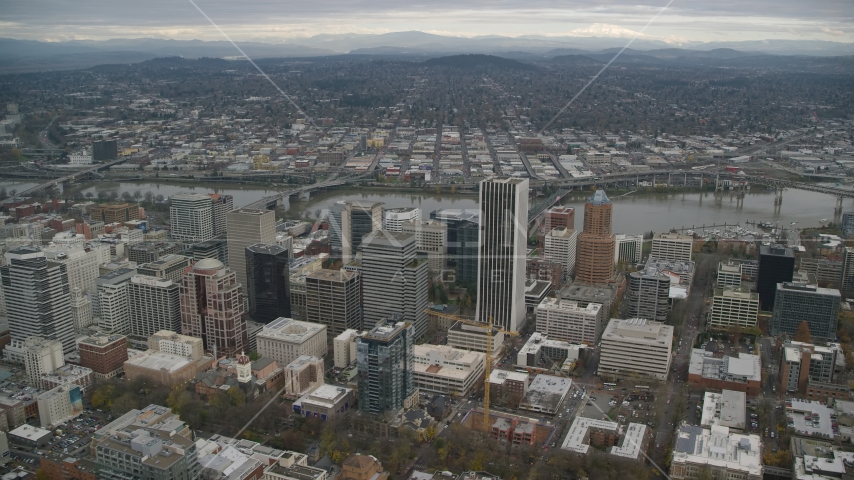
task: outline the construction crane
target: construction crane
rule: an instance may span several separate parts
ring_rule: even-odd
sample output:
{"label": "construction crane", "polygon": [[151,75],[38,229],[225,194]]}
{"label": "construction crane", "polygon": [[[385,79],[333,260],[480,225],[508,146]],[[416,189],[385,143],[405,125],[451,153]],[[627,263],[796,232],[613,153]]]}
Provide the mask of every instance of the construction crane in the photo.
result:
{"label": "construction crane", "polygon": [[484,419],[484,431],[489,433],[490,397],[490,385],[489,381],[493,359],[492,352],[492,340],[493,330],[511,336],[518,336],[520,333],[493,327],[493,318],[489,315],[487,324],[473,320],[438,312],[432,309],[426,309],[427,315],[434,315],[438,317],[456,321],[469,325],[486,328],[486,333],[487,341],[485,359],[484,398],[483,397]]}

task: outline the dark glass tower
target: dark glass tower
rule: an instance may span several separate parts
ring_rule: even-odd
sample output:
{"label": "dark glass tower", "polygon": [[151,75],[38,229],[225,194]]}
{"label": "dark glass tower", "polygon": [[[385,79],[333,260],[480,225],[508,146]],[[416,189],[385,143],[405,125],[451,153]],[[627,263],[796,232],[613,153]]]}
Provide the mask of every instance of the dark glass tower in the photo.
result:
{"label": "dark glass tower", "polygon": [[289,257],[288,250],[278,245],[264,244],[255,244],[246,248],[246,257],[247,289],[251,316],[256,322],[268,323],[280,317],[291,318]]}
{"label": "dark glass tower", "polygon": [[757,292],[759,296],[761,311],[773,311],[775,297],[778,283],[791,282],[793,278],[795,259],[792,249],[777,244],[760,246],[759,262],[757,284]]}

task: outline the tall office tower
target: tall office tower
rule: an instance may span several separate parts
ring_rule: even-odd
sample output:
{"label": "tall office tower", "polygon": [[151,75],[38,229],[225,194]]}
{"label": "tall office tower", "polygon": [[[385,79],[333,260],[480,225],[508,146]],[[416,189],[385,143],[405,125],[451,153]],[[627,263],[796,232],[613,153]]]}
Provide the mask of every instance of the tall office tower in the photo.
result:
{"label": "tall office tower", "polygon": [[691,261],[692,257],[693,237],[676,233],[656,233],[653,237],[650,257],[666,260]]}
{"label": "tall office tower", "polygon": [[97,292],[93,299],[93,315],[101,329],[111,334],[127,335],[130,330],[130,308],[128,298],[128,284],[130,280],[137,272],[133,269],[121,268],[95,279]]}
{"label": "tall office tower", "polygon": [[477,279],[477,273],[479,249],[479,224],[480,212],[476,210],[448,210],[436,210],[430,213],[430,218],[440,221],[448,226],[447,254],[449,267],[456,267],[456,281],[464,283],[475,283]]}
{"label": "tall office tower", "polygon": [[44,247],[42,251],[48,261],[65,264],[68,277],[69,286],[72,290],[76,288],[85,293],[93,291],[95,286],[95,280],[99,275],[99,264],[109,263],[109,256],[105,262],[104,257],[98,254],[105,251],[102,245],[94,248],[87,245],[73,245],[71,246],[54,246]]}
{"label": "tall office tower", "polygon": [[563,273],[564,279],[573,278],[575,271],[577,243],[578,231],[564,227],[557,227],[546,233],[544,240],[543,249],[544,259],[561,264],[563,268]]}
{"label": "tall office tower", "polygon": [[180,291],[181,319],[181,333],[203,339],[206,350],[213,352],[217,355],[234,356],[246,350],[248,342],[246,323],[243,317],[244,307],[240,284],[235,273],[227,268],[219,261],[212,259],[205,259],[196,263],[184,276]]}
{"label": "tall office tower", "polygon": [[658,321],[666,321],[670,309],[669,298],[671,279],[668,275],[661,274],[657,269],[651,268],[630,273],[629,278],[628,293],[626,297],[627,315],[632,318],[643,318]]}
{"label": "tall office tower", "polygon": [[268,323],[280,317],[291,318],[289,256],[287,250],[275,244],[254,244],[245,249],[245,259],[248,281],[246,289],[250,307],[250,314],[255,321],[261,323]]}
{"label": "tall office tower", "polygon": [[227,232],[227,213],[234,209],[233,202],[233,196],[220,194],[208,194],[212,202],[212,217],[213,235],[218,236]]}
{"label": "tall office tower", "polygon": [[779,335],[784,333],[795,336],[801,323],[807,321],[812,338],[818,338],[832,340],[836,338],[837,326],[841,300],[841,295],[837,289],[820,288],[816,286],[799,283],[782,282],[778,284],[774,302],[770,326],[771,335]]}
{"label": "tall office tower", "polygon": [[211,197],[205,194],[187,193],[178,193],[171,198],[170,216],[171,232],[171,237],[176,240],[188,242],[201,242],[209,240],[214,237],[213,216],[213,205]]}
{"label": "tall office tower", "polygon": [[628,265],[640,263],[642,259],[643,235],[633,235],[617,234],[615,237],[615,265],[623,262]]}
{"label": "tall office tower", "polygon": [[563,227],[570,230],[575,230],[575,208],[563,206],[555,206],[550,208],[545,212],[544,225],[544,232],[547,233],[558,227]]}
{"label": "tall office tower", "polygon": [[529,183],[527,179],[511,178],[493,178],[481,182],[479,195],[481,211],[480,224],[477,291],[477,310],[476,317],[480,322],[488,323],[491,316],[494,326],[516,332],[523,327],[525,320],[525,275],[528,217],[528,197]]}
{"label": "tall office tower", "polygon": [[179,285],[171,280],[137,274],[131,278],[128,287],[128,298],[130,309],[130,330],[129,334],[134,340],[139,342],[144,341],[149,337],[159,331],[166,330],[177,332],[181,330],[181,318],[180,289]]}
{"label": "tall office tower", "polygon": [[416,258],[416,238],[412,235],[377,230],[365,236],[362,245],[362,266],[363,328],[370,328],[392,315],[402,314],[404,320],[412,324],[416,337],[419,338],[426,333],[427,324],[428,266],[425,260]]}
{"label": "tall office tower", "polygon": [[388,411],[397,411],[412,404],[417,397],[417,390],[415,386],[413,371],[414,367],[414,346],[416,334],[413,326],[398,315],[390,317],[379,322],[367,333],[357,338],[358,396],[360,410],[370,413],[380,415]]}
{"label": "tall office tower", "polygon": [[418,252],[426,254],[428,260],[429,270],[438,272],[444,270],[447,256],[447,248],[448,226],[437,220],[405,222],[400,227],[401,233],[416,235],[416,247]]}
{"label": "tall office tower", "polygon": [[37,336],[60,341],[66,353],[75,350],[74,333],[74,324],[71,309],[70,288],[65,264],[48,261],[43,253],[37,247],[19,246],[5,253],[6,265],[0,267],[10,333],[13,342],[22,342],[32,336]]}
{"label": "tall office tower", "polygon": [[248,282],[246,260],[246,247],[257,244],[275,244],[276,229],[275,212],[271,210],[240,208],[227,213],[228,235],[228,247],[229,268],[236,273],[238,281],[244,286],[244,293]]}
{"label": "tall office tower", "polygon": [[311,273],[305,277],[306,303],[306,321],[325,325],[327,329],[328,344],[333,344],[333,340],[347,329],[361,330],[362,326],[361,284],[359,273],[345,270],[333,270],[324,269]]}
{"label": "tall office tower", "polygon": [[395,232],[401,232],[402,224],[406,222],[418,222],[420,219],[420,209],[416,207],[405,207],[403,208],[398,208],[388,209],[383,211],[383,222],[382,229],[385,230]]}
{"label": "tall office tower", "polygon": [[189,251],[184,253],[191,255],[194,261],[199,261],[205,258],[210,258],[218,260],[228,266],[228,257],[227,240],[222,238],[216,238],[203,242],[192,244]]}
{"label": "tall office tower", "polygon": [[330,218],[329,235],[333,251],[340,251],[342,261],[346,264],[352,260],[363,241],[363,237],[373,231],[382,229],[382,203],[376,202],[347,201],[335,204],[330,210]]}
{"label": "tall office tower", "polygon": [[576,282],[593,285],[607,283],[614,275],[614,260],[616,241],[615,236],[612,231],[612,205],[604,190],[598,190],[588,200],[585,206],[583,232],[579,235],[576,266]]}
{"label": "tall office tower", "polygon": [[93,324],[93,313],[92,302],[89,297],[83,295],[83,292],[78,289],[72,289],[71,296],[71,300],[70,304],[75,333],[81,333],[83,329]]}
{"label": "tall office tower", "polygon": [[778,283],[791,282],[793,278],[795,263],[795,259],[792,249],[777,244],[761,245],[759,255],[759,269],[756,288],[760,301],[760,310],[770,311],[774,308],[775,298]]}
{"label": "tall office tower", "polygon": [[843,258],[842,272],[841,279],[839,282],[841,292],[843,299],[851,298],[854,294],[854,247],[845,247]]}
{"label": "tall office tower", "polygon": [[177,254],[169,254],[153,262],[137,266],[137,273],[148,276],[171,280],[177,284],[181,283],[185,270],[193,264],[192,258]]}
{"label": "tall office tower", "polygon": [[92,147],[93,160],[97,161],[104,160],[113,160],[117,158],[118,151],[117,150],[117,140],[113,139],[97,141],[92,143]]}

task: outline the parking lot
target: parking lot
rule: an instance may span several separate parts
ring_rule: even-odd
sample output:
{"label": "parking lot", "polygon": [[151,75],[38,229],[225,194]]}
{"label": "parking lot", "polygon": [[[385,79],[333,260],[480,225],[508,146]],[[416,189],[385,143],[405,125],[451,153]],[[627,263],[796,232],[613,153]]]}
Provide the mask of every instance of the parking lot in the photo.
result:
{"label": "parking lot", "polygon": [[641,423],[651,425],[656,417],[655,412],[654,393],[641,390],[632,390],[626,389],[602,390],[591,391],[590,396],[584,404],[580,406],[578,415],[589,418],[606,419],[624,424],[631,423]]}

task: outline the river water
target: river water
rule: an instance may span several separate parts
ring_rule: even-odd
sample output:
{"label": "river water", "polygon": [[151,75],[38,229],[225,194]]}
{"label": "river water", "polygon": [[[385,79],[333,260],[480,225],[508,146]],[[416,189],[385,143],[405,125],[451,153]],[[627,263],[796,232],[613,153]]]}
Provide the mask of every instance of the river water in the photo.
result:
{"label": "river water", "polygon": [[[631,234],[713,224],[755,222],[779,222],[780,226],[787,226],[794,222],[800,227],[818,226],[820,219],[834,219],[835,198],[818,193],[796,190],[788,190],[784,193],[782,205],[774,206],[774,194],[762,191],[751,192],[740,202],[733,196],[708,192],[612,195],[613,209],[613,227],[615,232]],[[477,209],[477,198],[469,195],[433,194],[411,194],[399,191],[393,192],[362,191],[348,188],[313,194],[309,202],[294,201],[286,204],[279,210],[279,215],[288,218],[316,218],[322,210],[341,200],[355,200],[383,202],[387,208],[416,206],[421,209],[423,218],[428,218],[430,211],[440,208]],[[75,190],[96,195],[99,191],[122,193],[147,192],[168,197],[182,191],[212,192],[233,195],[235,206],[242,206],[275,193],[280,190],[238,185],[209,187],[202,184],[193,187],[168,183],[124,183],[99,181],[74,185]],[[586,192],[567,197],[560,203],[576,208],[576,228],[581,229]],[[34,182],[13,182],[0,180],[0,188],[22,190],[34,186]],[[846,212],[854,209],[851,199],[847,199],[842,206]]]}

